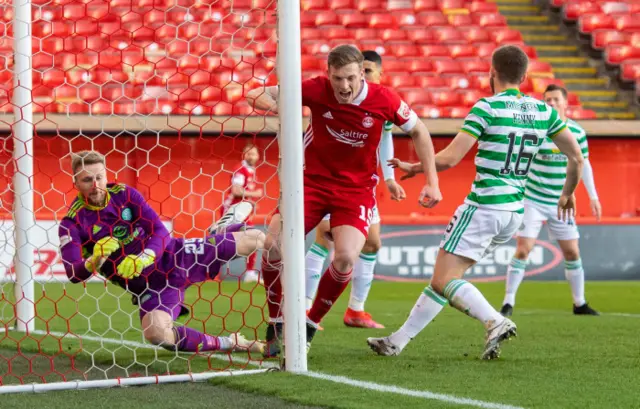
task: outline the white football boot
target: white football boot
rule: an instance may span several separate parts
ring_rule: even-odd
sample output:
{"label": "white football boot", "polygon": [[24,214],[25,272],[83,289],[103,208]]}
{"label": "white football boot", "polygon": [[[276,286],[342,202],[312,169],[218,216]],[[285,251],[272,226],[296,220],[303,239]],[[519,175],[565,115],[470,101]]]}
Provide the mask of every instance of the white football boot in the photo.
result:
{"label": "white football boot", "polygon": [[487,330],[486,337],[485,348],[481,358],[485,360],[497,359],[500,355],[500,344],[513,336],[517,336],[517,328],[514,322],[507,318],[505,318],[500,322],[492,326]]}
{"label": "white football boot", "polygon": [[243,201],[231,206],[230,206],[223,216],[212,225],[209,229],[209,234],[211,235],[224,233],[225,228],[230,225],[244,223],[253,212],[253,204],[247,201]]}

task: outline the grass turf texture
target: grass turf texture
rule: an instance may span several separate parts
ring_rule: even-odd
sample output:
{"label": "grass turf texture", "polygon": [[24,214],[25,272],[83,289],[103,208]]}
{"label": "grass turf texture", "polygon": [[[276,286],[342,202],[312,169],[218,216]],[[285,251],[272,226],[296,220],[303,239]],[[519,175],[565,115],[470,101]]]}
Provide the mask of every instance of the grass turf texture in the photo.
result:
{"label": "grass turf texture", "polygon": [[[640,339],[637,332],[640,327],[640,282],[587,282],[587,297],[592,306],[604,313],[601,317],[576,317],[571,314],[570,290],[567,283],[525,282],[521,288],[513,319],[519,328],[519,337],[505,345],[501,359],[494,362],[479,361],[485,332],[480,324],[449,307],[397,357],[377,357],[367,348],[365,341],[368,336],[386,335],[402,324],[424,285],[375,282],[367,308],[376,319],[387,325],[387,330],[364,330],[347,328],[341,323],[347,296],[343,297],[323,323],[325,331],[317,334],[309,357],[309,368],[314,371],[384,384],[530,408],[637,408],[640,401]],[[10,334],[0,334],[0,375],[4,384],[16,383],[17,379],[7,374],[26,375],[30,370],[50,381],[59,381],[63,373],[67,379],[77,379],[86,371],[90,379],[130,374],[183,373],[189,366],[195,371],[246,366],[238,361],[226,362],[117,345],[89,341],[68,337],[60,342],[57,336]],[[151,404],[155,393],[158,407],[165,407],[166,395],[175,389],[183,401],[187,395],[210,402],[230,396],[229,388],[251,393],[241,395],[249,401],[263,402],[263,407],[286,407],[282,399],[304,405],[347,408],[396,407],[446,408],[456,406],[449,403],[387,393],[376,392],[282,372],[235,378],[217,378],[209,382],[216,384],[206,398],[190,395],[189,390],[208,386],[158,386],[97,391],[50,393],[29,398],[33,408],[38,399],[49,407],[67,407],[70,400],[116,399],[125,407],[139,407],[141,390],[148,394]],[[36,292],[38,317],[37,328],[65,332],[68,324],[76,336],[88,332],[90,336],[141,341],[138,316],[127,295],[113,286],[87,285],[87,292],[79,285],[60,286],[51,284]],[[220,296],[217,282],[188,291],[188,300],[202,299],[194,304],[194,317],[188,325],[217,334],[223,328],[252,336],[262,319],[260,307],[264,302],[264,289],[230,283],[223,284]],[[493,305],[499,308],[504,288],[503,282],[477,285]],[[4,395],[2,407],[16,407],[23,395]],[[22,377],[26,382],[40,381],[32,374]],[[610,315],[606,313],[629,313],[637,316]],[[264,337],[264,327],[258,327],[258,336]],[[23,355],[16,353],[18,339]],[[242,326],[243,316],[250,328]]]}

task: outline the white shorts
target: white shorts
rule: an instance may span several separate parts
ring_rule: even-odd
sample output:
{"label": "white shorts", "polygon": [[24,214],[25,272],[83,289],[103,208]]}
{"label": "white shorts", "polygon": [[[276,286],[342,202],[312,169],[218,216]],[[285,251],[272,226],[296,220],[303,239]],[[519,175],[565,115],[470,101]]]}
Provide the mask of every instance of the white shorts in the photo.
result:
{"label": "white shorts", "polygon": [[575,220],[572,219],[567,222],[559,220],[557,216],[557,207],[542,205],[526,199],[524,203],[525,211],[522,226],[517,235],[518,237],[533,238],[538,238],[540,232],[542,228],[543,222],[546,222],[549,233],[549,240],[574,240],[580,237]]}
{"label": "white shorts", "polygon": [[[370,225],[379,224],[381,222],[379,213],[377,205],[375,205],[372,210],[372,216],[371,220]],[[323,221],[329,221],[330,219],[330,214],[328,214],[324,216]]]}
{"label": "white shorts", "polygon": [[466,204],[459,206],[446,229],[439,247],[448,252],[478,261],[495,250],[497,246],[510,240],[517,231],[522,222],[523,214],[509,211],[486,209]]}

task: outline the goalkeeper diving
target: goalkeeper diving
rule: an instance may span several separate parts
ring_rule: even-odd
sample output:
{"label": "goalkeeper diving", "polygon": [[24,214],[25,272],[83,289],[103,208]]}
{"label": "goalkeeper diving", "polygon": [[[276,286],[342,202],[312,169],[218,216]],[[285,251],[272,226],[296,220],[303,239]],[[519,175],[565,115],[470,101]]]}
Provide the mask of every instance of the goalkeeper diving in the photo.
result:
{"label": "goalkeeper diving", "polygon": [[243,202],[228,211],[232,213],[237,211],[239,217],[229,217],[227,224],[218,223],[215,233],[200,239],[173,239],[157,214],[137,190],[122,184],[107,184],[105,157],[96,151],[82,151],[73,155],[72,166],[75,186],[79,193],[59,227],[61,255],[67,276],[74,283],[83,282],[97,273],[131,293],[134,305],[138,305],[144,338],[149,342],[167,349],[188,352],[220,351],[224,352],[245,351],[262,353],[264,346],[261,342],[245,339],[242,335],[216,336],[203,333],[191,328],[174,324],[178,317],[190,313],[184,302],[185,291],[192,284],[214,279],[224,264],[237,257],[245,257],[263,247],[265,235],[257,229],[245,230],[243,218],[249,217],[251,205]]}

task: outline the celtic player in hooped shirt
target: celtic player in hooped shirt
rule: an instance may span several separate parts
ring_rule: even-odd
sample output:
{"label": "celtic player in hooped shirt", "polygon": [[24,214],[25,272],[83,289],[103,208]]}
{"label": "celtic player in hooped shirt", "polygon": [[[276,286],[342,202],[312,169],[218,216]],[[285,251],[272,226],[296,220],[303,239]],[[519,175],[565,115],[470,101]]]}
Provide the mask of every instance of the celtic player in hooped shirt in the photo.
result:
{"label": "celtic player in hooped shirt", "polygon": [[[457,309],[480,321],[486,329],[485,347],[481,357],[485,359],[497,358],[500,353],[500,343],[516,334],[516,325],[493,308],[476,287],[462,279],[465,272],[498,245],[507,242],[521,226],[524,210],[525,183],[532,161],[546,137],[552,138],[557,146],[567,157],[567,177],[557,207],[558,218],[566,219],[575,212],[574,191],[580,179],[583,160],[580,148],[575,138],[554,109],[545,103],[522,94],[517,88],[526,78],[528,58],[519,47],[510,45],[497,49],[493,54],[490,75],[494,96],[479,100],[469,113],[461,130],[449,146],[435,156],[438,172],[455,166],[477,142],[478,151],[475,157],[476,173],[471,192],[455,213],[445,232],[436,261],[431,283],[420,296],[404,325],[396,332],[385,338],[369,338],[367,342],[373,350],[382,355],[397,355],[432,321],[448,302]],[[408,177],[420,170],[419,166],[402,163],[394,159],[393,164],[408,172]]]}
{"label": "celtic player in hooped shirt", "polygon": [[246,256],[264,245],[264,234],[257,230],[243,231],[244,224],[227,225],[225,230],[201,239],[179,239],[171,237],[158,216],[137,190],[123,184],[107,184],[105,156],[93,151],[83,151],[73,155],[72,166],[75,185],[79,192],[78,197],[71,205],[67,214],[60,223],[59,230],[62,260],[68,277],[74,283],[84,282],[96,272],[133,294],[134,304],[139,305],[142,330],[146,341],[168,349],[188,352],[221,351],[240,351],[263,352],[264,346],[261,342],[247,340],[241,335],[217,336],[201,333],[192,328],[174,325],[174,320],[190,311],[183,305],[185,290],[192,284],[212,279],[217,275],[222,265],[238,256]]}

